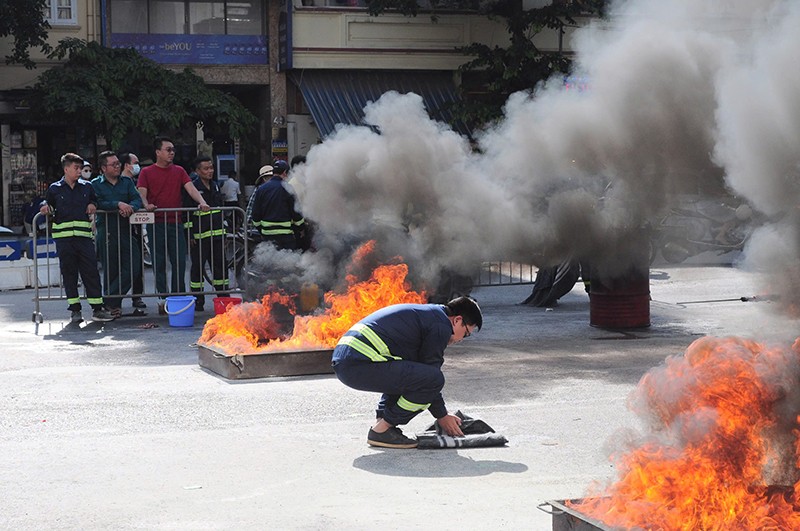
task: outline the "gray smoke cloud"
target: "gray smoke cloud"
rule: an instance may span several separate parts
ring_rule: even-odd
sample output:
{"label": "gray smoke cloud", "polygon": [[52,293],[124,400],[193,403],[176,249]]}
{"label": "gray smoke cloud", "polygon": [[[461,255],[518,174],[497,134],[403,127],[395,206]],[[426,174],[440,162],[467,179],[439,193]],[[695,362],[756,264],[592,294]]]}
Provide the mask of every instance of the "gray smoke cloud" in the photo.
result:
{"label": "gray smoke cloud", "polygon": [[[512,94],[505,107],[503,120],[477,135],[477,149],[445,125],[430,119],[419,95],[390,92],[366,106],[366,126],[343,126],[308,153],[307,163],[292,173],[304,214],[317,224],[316,248],[327,249],[325,274],[340,275],[338,264],[358,243],[376,238],[385,256],[402,255],[417,279],[434,284],[445,269],[471,275],[482,260],[512,260],[542,265],[573,256],[604,260],[611,267],[631,260],[631,242],[644,222],[656,218],[682,194],[719,191],[720,182],[782,226],[755,233],[752,244],[763,258],[772,245],[759,243],[761,233],[798,239],[796,216],[800,136],[800,31],[800,3],[786,0],[698,1],[633,0],[614,4],[609,18],[575,32],[575,76],[587,79],[587,90],[565,90],[562,77],[550,80],[529,93]],[[783,261],[798,259],[796,246],[786,246],[778,253]]]}

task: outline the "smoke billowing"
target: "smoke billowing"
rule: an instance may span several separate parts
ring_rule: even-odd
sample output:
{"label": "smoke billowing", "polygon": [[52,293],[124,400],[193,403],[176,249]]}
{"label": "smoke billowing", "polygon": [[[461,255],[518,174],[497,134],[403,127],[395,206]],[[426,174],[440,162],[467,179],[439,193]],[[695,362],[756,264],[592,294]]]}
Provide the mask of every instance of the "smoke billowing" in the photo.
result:
{"label": "smoke billowing", "polygon": [[760,243],[759,234],[768,234],[769,241],[799,241],[797,212],[800,165],[800,16],[800,3],[787,0],[695,1],[633,0],[614,4],[609,18],[577,31],[573,44],[577,52],[574,75],[587,79],[587,90],[565,90],[562,77],[548,81],[532,92],[511,95],[501,121],[477,135],[477,150],[445,125],[430,120],[418,95],[389,93],[366,107],[366,126],[343,126],[308,153],[308,163],[293,173],[305,217],[317,223],[316,247],[328,249],[325,260],[345,255],[356,244],[375,237],[386,255],[402,255],[418,279],[434,283],[444,269],[471,275],[481,260],[515,260],[543,265],[569,256],[603,258],[610,264],[627,262],[628,242],[645,221],[656,217],[680,194],[718,192],[726,186],[777,224],[755,234],[750,255],[760,266],[769,251],[771,264],[799,261],[797,244],[775,248],[773,243]]}

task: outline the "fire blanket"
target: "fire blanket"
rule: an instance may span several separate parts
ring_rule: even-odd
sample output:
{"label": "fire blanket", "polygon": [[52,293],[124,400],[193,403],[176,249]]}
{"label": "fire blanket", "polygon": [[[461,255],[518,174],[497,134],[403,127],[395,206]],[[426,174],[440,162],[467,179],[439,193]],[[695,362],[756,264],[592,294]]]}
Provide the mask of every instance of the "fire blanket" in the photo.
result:
{"label": "fire blanket", "polygon": [[425,432],[417,434],[418,449],[457,448],[504,446],[508,441],[505,436],[498,434],[486,423],[479,419],[474,419],[464,414],[459,410],[454,414],[462,419],[461,429],[465,436],[452,437],[446,434],[438,424],[438,420],[428,427]]}

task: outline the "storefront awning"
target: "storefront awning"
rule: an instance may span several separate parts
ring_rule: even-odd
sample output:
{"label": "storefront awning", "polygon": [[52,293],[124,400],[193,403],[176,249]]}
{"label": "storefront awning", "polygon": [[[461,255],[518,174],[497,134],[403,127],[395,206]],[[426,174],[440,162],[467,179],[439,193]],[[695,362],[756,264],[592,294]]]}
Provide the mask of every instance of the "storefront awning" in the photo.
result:
{"label": "storefront awning", "polygon": [[[402,93],[413,92],[422,97],[427,111],[432,119],[450,124],[452,123],[451,105],[459,100],[451,72],[432,71],[318,70],[295,70],[290,73],[291,79],[300,89],[322,137],[326,137],[334,131],[337,124],[363,125],[364,107],[369,101],[377,101],[383,93],[392,90]],[[456,131],[466,136],[469,132],[467,127],[460,122],[452,126]]]}

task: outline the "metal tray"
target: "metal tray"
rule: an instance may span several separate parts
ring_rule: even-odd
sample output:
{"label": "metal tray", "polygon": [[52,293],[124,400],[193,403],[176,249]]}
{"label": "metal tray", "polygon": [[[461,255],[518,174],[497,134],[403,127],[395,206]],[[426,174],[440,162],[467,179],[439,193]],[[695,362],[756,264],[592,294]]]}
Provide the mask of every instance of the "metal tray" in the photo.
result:
{"label": "metal tray", "polygon": [[[566,501],[577,502],[581,499],[575,499],[573,500],[552,500],[542,503],[537,507],[542,511],[552,515],[552,531],[618,531],[618,528],[611,527],[566,505]],[[547,505],[551,506],[552,510],[545,509]]]}
{"label": "metal tray", "polygon": [[305,351],[294,351],[246,354],[247,355],[231,355],[204,345],[198,345],[198,362],[200,366],[227,379],[234,380],[259,378],[275,376],[294,376],[333,373],[331,363],[332,349]]}

